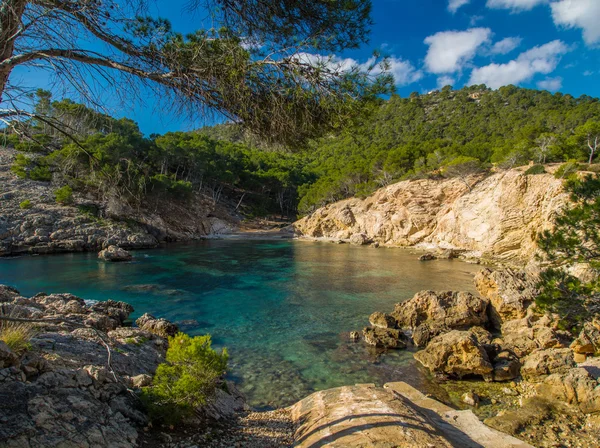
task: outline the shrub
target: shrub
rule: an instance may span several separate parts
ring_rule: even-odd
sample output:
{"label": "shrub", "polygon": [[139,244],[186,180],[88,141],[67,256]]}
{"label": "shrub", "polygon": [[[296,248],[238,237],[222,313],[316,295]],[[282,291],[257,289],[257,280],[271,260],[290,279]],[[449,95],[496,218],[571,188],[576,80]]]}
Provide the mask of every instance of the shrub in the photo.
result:
{"label": "shrub", "polygon": [[58,189],[54,192],[56,201],[58,203],[64,205],[73,204],[73,192],[70,186],[66,185]]}
{"label": "shrub", "polygon": [[576,173],[580,169],[580,165],[577,160],[571,159],[559,167],[554,176],[558,179],[568,179],[572,175]]}
{"label": "shrub", "polygon": [[13,165],[11,167],[11,171],[21,178],[27,178],[27,171],[30,166],[31,160],[22,154],[17,154],[14,161]]}
{"label": "shrub", "polygon": [[524,173],[526,175],[537,175],[546,173],[544,166],[540,164],[535,164],[528,168]]}
{"label": "shrub", "polygon": [[151,419],[161,421],[170,424],[175,423],[191,415],[197,407],[204,405],[212,398],[226,370],[228,358],[226,348],[220,354],[211,348],[211,339],[210,335],[191,337],[181,332],[174,336],[169,338],[169,348],[166,355],[166,362],[159,365],[153,378],[153,386],[143,390],[142,398],[147,407]]}
{"label": "shrub", "polygon": [[23,200],[19,205],[20,208],[23,209],[30,209],[33,205],[30,200]]}
{"label": "shrub", "polygon": [[47,166],[35,166],[29,173],[30,180],[31,179],[37,181],[51,181],[52,179],[52,174],[50,170]]}

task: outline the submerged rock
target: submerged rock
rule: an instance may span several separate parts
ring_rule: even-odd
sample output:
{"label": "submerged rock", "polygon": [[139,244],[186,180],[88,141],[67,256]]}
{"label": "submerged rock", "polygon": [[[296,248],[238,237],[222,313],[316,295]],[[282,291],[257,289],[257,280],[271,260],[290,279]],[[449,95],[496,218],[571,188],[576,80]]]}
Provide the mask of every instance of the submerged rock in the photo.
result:
{"label": "submerged rock", "polygon": [[363,330],[363,336],[366,343],[375,347],[391,349],[404,349],[407,345],[407,338],[401,330],[388,328],[368,327]]}
{"label": "submerged rock", "polygon": [[104,249],[98,253],[98,258],[102,259],[106,261],[117,262],[131,261],[133,257],[129,252],[114,245],[112,245],[105,249]]}

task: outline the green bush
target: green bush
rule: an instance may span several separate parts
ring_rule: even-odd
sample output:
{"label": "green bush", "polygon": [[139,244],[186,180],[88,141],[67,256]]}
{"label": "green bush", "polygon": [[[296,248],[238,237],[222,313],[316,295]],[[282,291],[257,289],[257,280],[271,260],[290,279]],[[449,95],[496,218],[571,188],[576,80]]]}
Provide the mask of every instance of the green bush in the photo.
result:
{"label": "green bush", "polygon": [[21,209],[30,209],[33,205],[30,200],[23,200],[19,205]]}
{"label": "green bush", "polygon": [[36,181],[52,181],[52,174],[50,170],[47,166],[35,166],[29,173],[29,178]]}
{"label": "green bush", "polygon": [[73,192],[70,186],[66,185],[58,189],[54,192],[55,196],[56,202],[63,205],[68,205],[73,203]]}
{"label": "green bush", "polygon": [[571,159],[559,167],[554,176],[558,179],[567,179],[580,170],[580,165],[577,160]]}
{"label": "green bush", "polygon": [[544,166],[540,164],[535,164],[528,168],[524,173],[526,175],[537,175],[546,173]]}
{"label": "green bush", "polygon": [[169,424],[177,423],[186,417],[192,415],[195,409],[207,403],[213,396],[227,368],[228,355],[225,348],[220,354],[211,348],[211,339],[210,335],[191,337],[181,332],[174,336],[169,338],[169,348],[166,355],[166,362],[159,365],[155,373],[152,386],[144,389],[142,399],[146,405],[151,419]]}
{"label": "green bush", "polygon": [[27,178],[27,171],[29,168],[32,160],[28,158],[22,154],[17,154],[14,161],[13,165],[11,167],[11,171],[21,178]]}

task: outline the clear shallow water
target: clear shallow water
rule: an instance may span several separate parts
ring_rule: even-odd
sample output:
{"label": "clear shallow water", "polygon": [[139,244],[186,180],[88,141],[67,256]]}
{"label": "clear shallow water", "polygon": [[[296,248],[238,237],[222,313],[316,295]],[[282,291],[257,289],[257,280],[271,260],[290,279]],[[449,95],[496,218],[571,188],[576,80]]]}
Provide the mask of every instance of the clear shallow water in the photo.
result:
{"label": "clear shallow water", "polygon": [[145,312],[180,323],[182,329],[191,334],[212,334],[215,346],[228,348],[230,355],[230,377],[239,383],[252,405],[259,408],[288,405],[316,390],[356,383],[379,383],[403,380],[422,387],[426,377],[416,368],[410,352],[398,351],[381,356],[374,350],[348,340],[348,332],[366,326],[370,313],[393,309],[394,304],[412,297],[415,292],[425,289],[473,290],[472,277],[479,267],[458,261],[440,260],[424,263],[417,261],[416,255],[402,249],[377,249],[327,243],[281,240],[211,240],[187,245],[172,245],[159,249],[134,252],[135,262],[118,264],[101,262],[91,253],[0,259],[0,283],[15,286],[26,296],[41,292],[70,292],[85,299],[102,300],[110,299],[126,301],[136,307],[134,318]]}

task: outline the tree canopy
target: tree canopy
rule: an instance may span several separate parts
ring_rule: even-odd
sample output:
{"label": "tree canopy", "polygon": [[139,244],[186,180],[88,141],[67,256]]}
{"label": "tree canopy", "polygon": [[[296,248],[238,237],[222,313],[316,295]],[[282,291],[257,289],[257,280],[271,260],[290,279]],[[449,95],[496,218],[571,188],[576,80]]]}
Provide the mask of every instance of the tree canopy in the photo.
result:
{"label": "tree canopy", "polygon": [[184,35],[173,29],[167,20],[149,15],[150,10],[145,0],[96,0],[88,1],[52,0],[3,0],[0,6],[0,119],[13,127],[24,117],[35,117],[51,126],[60,126],[41,111],[27,107],[27,99],[33,91],[32,87],[13,80],[11,74],[16,67],[28,66],[48,71],[56,83],[97,110],[102,107],[108,95],[118,96],[129,102],[145,87],[163,99],[171,112],[197,114],[212,111],[240,123],[268,140],[281,140],[291,146],[334,128],[354,115],[358,104],[390,89],[391,78],[387,75],[375,77],[356,68],[346,69],[327,60],[303,57],[307,52],[334,52],[358,46],[366,41],[370,27],[370,2],[362,0],[271,1],[267,0],[198,0],[190,3],[189,8],[207,16],[212,26]]}

